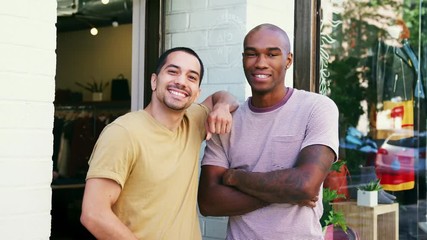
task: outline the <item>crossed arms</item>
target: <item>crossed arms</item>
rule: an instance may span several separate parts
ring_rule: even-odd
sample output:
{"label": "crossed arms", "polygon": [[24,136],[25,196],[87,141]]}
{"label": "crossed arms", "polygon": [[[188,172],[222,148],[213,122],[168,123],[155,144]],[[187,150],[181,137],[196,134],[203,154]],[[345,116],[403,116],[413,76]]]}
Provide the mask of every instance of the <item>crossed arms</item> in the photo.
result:
{"label": "crossed arms", "polygon": [[315,207],[318,199],[318,195],[321,185],[328,173],[330,167],[335,158],[335,154],[329,147],[322,145],[311,145],[301,150],[294,168],[285,169],[269,172],[249,172],[237,169],[229,169],[221,167],[209,165],[202,166],[198,195],[199,208],[202,215],[219,216],[226,216],[241,215],[273,203],[287,203],[310,207]]}

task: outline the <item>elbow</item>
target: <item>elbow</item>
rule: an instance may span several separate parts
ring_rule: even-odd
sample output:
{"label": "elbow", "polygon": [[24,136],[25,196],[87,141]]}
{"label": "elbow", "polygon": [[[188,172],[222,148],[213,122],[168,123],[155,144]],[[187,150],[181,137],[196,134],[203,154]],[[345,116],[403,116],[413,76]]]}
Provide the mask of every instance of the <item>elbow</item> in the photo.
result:
{"label": "elbow", "polygon": [[204,198],[199,196],[198,199],[198,205],[199,211],[201,215],[206,217],[207,216],[213,216],[212,213],[212,211],[209,206],[211,205],[203,199]]}
{"label": "elbow", "polygon": [[93,229],[96,223],[96,218],[94,214],[89,211],[82,211],[81,215],[80,216],[80,221],[83,226],[88,230],[91,232],[92,232],[91,229]]}
{"label": "elbow", "polygon": [[209,216],[213,216],[211,215],[210,214],[209,209],[204,206],[203,206],[199,204],[199,211],[201,215],[205,217]]}
{"label": "elbow", "polygon": [[209,199],[213,199],[208,196],[203,196],[199,195],[198,198],[198,205],[199,211],[201,215],[206,217],[209,216],[218,216],[220,215],[216,212],[215,203]]}

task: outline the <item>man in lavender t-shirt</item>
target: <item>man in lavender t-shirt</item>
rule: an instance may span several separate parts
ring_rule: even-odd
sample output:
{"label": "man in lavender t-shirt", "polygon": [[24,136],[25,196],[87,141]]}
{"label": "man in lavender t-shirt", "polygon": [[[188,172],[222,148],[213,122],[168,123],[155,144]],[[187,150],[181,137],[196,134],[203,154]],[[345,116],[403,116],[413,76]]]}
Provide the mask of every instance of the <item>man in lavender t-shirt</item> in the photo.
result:
{"label": "man in lavender t-shirt", "polygon": [[292,57],[288,36],[282,29],[270,24],[263,24],[251,30],[244,39],[243,65],[246,77],[252,91],[252,96],[240,106],[233,116],[233,126],[230,134],[220,136],[216,135],[207,143],[203,160],[199,189],[199,208],[202,215],[219,216],[230,216],[227,232],[227,239],[233,240],[290,239],[302,240],[323,239],[320,219],[323,212],[322,199],[322,184],[332,163],[338,155],[338,111],[334,102],[327,97],[317,94],[285,87],[284,83],[286,71],[292,63]]}

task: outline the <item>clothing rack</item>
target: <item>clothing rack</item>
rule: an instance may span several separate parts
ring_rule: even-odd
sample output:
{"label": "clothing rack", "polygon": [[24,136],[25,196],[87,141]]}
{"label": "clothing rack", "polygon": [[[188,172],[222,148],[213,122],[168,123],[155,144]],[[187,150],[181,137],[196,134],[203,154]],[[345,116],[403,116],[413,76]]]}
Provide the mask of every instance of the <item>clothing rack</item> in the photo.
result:
{"label": "clothing rack", "polygon": [[54,166],[54,170],[58,171],[59,174],[62,179],[81,178],[86,174],[87,168],[87,162],[97,139],[104,127],[120,116],[130,111],[130,102],[87,102],[76,104],[59,104],[55,105],[54,124],[53,135],[54,133],[54,149],[52,158]]}

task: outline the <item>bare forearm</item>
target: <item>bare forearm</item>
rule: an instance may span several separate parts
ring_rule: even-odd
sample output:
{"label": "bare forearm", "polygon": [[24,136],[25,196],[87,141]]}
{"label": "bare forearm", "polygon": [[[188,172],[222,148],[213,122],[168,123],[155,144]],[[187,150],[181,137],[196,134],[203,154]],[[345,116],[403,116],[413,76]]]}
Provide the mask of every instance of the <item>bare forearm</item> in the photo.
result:
{"label": "bare forearm", "polygon": [[315,188],[306,186],[307,181],[306,177],[300,175],[294,172],[290,169],[264,173],[256,172],[248,172],[230,169],[225,175],[224,183],[234,187],[243,192],[267,202],[272,203],[291,203],[295,204],[303,201],[310,200],[316,197],[318,193],[318,189],[314,191]]}
{"label": "bare forearm", "polygon": [[90,216],[82,216],[82,223],[96,238],[101,240],[105,239],[112,240],[126,239],[133,240],[131,239],[137,240],[136,236],[132,233],[128,227],[127,227],[112,213],[107,214],[107,213],[102,214],[98,213],[94,213]]}
{"label": "bare forearm", "polygon": [[232,187],[226,186],[222,184],[222,176],[226,169],[221,167],[213,166],[203,166],[201,171],[199,188],[198,193],[198,201],[201,214],[207,216],[226,216],[241,215],[253,211],[266,205],[266,203],[245,193],[241,192]]}
{"label": "bare forearm", "polygon": [[238,103],[235,97],[226,91],[217,91],[219,92],[215,92],[212,96],[212,101],[213,109],[221,105],[228,105],[229,110],[230,112],[234,112],[238,107]]}
{"label": "bare forearm", "polygon": [[130,239],[128,240],[137,239],[135,235],[130,230],[114,213],[111,207],[113,206],[121,192],[121,188],[115,181],[108,179],[97,178],[87,179],[82,205],[82,211],[80,219],[81,223],[98,239]]}
{"label": "bare forearm", "polygon": [[199,193],[199,206],[201,214],[205,216],[229,216],[240,215],[248,213],[267,205],[268,204],[258,199],[236,190],[230,187],[222,185],[218,185],[208,190],[209,194],[205,193]]}
{"label": "bare forearm", "polygon": [[248,194],[270,203],[284,203],[301,204],[305,205],[304,202],[309,202],[317,198],[321,185],[327,174],[335,156],[330,148],[320,145],[314,145],[305,148],[301,151],[298,160],[293,168],[262,173],[260,172],[247,172],[240,170],[235,170],[231,169],[225,172],[223,176],[223,182],[227,185],[235,187]]}

